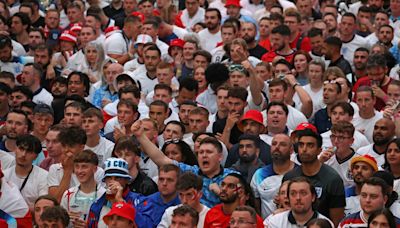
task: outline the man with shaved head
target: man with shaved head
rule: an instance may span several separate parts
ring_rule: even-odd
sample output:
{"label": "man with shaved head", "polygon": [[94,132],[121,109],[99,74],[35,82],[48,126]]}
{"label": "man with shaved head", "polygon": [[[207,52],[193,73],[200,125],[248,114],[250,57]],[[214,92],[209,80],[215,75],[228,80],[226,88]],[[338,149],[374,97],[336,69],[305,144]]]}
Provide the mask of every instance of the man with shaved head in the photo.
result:
{"label": "man with shaved head", "polygon": [[255,172],[251,181],[251,185],[254,195],[256,199],[256,210],[261,211],[262,217],[265,218],[266,217],[277,209],[274,201],[274,197],[278,192],[280,186],[279,184],[282,180],[284,174],[291,170],[295,167],[295,163],[290,160],[291,154],[293,151],[293,146],[289,136],[285,134],[281,133],[282,134],[277,134],[272,138],[271,147],[271,151],[272,163],[259,169]]}
{"label": "man with shaved head", "polygon": [[373,143],[367,146],[359,148],[357,151],[358,154],[363,155],[367,154],[375,158],[376,162],[377,160],[378,167],[382,167],[385,162],[385,152],[388,145],[390,141],[394,138],[395,134],[395,126],[394,122],[390,119],[382,118],[375,123],[373,133]]}

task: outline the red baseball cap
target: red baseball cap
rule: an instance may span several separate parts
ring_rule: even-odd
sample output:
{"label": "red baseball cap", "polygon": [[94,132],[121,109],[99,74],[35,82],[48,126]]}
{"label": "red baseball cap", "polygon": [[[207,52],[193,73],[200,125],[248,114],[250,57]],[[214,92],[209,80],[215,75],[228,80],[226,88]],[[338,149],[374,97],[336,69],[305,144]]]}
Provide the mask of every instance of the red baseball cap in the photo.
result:
{"label": "red baseball cap", "polygon": [[243,133],[243,121],[246,120],[252,120],[260,124],[264,127],[264,123],[262,113],[260,111],[256,110],[248,110],[243,116],[240,120],[237,125],[240,131],[241,130]]}
{"label": "red baseball cap", "polygon": [[238,0],[227,0],[225,6],[226,7],[233,6],[240,7],[241,9],[240,1]]}
{"label": "red baseball cap", "polygon": [[136,11],[134,12],[133,13],[132,11],[131,16],[134,16],[139,17],[142,23],[144,22],[145,18],[144,14],[140,12]]}
{"label": "red baseball cap", "polygon": [[172,40],[171,40],[169,45],[168,52],[170,55],[170,51],[171,47],[175,47],[173,46],[178,47],[183,48],[183,47],[185,43],[185,41],[181,39],[177,38]]}
{"label": "red baseball cap", "polygon": [[64,41],[76,43],[77,41],[77,37],[76,33],[72,32],[74,31],[67,30],[65,31],[61,34],[61,35],[59,39],[60,41]]}
{"label": "red baseball cap", "polygon": [[314,125],[307,122],[303,122],[301,123],[296,127],[294,131],[299,131],[303,130],[308,129],[312,130],[313,132],[318,134],[317,128]]}
{"label": "red baseball cap", "polygon": [[136,213],[134,208],[131,204],[124,202],[113,203],[111,210],[102,218],[107,226],[109,223],[109,218],[114,215],[116,215],[127,219],[133,222],[134,222],[135,217],[135,213]]}
{"label": "red baseball cap", "polygon": [[117,26],[111,26],[105,29],[104,33],[106,37],[106,38],[110,36],[115,33],[120,31],[120,28]]}

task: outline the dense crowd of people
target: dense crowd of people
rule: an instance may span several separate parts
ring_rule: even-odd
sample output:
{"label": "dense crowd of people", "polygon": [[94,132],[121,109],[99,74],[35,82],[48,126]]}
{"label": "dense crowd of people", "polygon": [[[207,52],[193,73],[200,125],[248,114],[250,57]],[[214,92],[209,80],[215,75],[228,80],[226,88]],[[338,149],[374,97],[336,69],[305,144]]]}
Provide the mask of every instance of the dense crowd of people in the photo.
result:
{"label": "dense crowd of people", "polygon": [[400,228],[400,222],[400,0],[170,0],[0,0],[0,227],[151,228],[158,228],[295,227],[325,228],[378,227]]}

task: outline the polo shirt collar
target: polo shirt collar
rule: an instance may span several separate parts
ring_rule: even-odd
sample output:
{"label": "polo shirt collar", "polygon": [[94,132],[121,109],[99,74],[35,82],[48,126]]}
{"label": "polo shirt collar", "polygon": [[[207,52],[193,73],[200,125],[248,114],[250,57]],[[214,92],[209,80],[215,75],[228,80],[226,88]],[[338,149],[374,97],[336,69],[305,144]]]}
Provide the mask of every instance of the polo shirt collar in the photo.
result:
{"label": "polo shirt collar", "polygon": [[[298,225],[297,221],[296,221],[292,212],[291,210],[288,215],[288,220],[291,224],[296,225]],[[314,211],[314,213],[310,219],[303,225],[305,225],[311,220],[317,218],[318,218],[318,212]]]}
{"label": "polo shirt collar", "polygon": [[212,179],[223,175],[224,173],[224,169],[221,165],[220,167],[220,172],[214,176],[210,178],[204,174],[203,174],[201,169],[199,169],[199,175],[203,176],[207,178]]}

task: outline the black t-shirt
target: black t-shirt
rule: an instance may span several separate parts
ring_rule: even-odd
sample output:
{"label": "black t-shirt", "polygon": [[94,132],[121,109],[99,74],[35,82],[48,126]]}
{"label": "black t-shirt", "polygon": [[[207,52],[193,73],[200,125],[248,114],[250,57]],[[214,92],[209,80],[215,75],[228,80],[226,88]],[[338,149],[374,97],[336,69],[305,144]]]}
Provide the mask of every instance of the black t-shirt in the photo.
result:
{"label": "black t-shirt", "polygon": [[133,181],[128,184],[129,187],[132,192],[140,193],[146,196],[150,195],[158,191],[158,188],[156,183],[150,178],[145,174],[141,172],[139,172],[137,176]]}
{"label": "black t-shirt", "polygon": [[45,18],[41,16],[37,19],[39,20],[37,20],[31,24],[31,26],[37,28],[41,28],[39,27],[44,28],[45,26]]}
{"label": "black t-shirt", "polygon": [[317,174],[313,176],[305,176],[302,171],[301,166],[295,168],[284,175],[282,182],[296,178],[294,177],[304,176],[310,179],[314,186],[316,190],[318,198],[318,212],[319,212],[329,218],[329,208],[344,208],[346,204],[345,199],[344,187],[342,179],[336,171],[328,165],[322,164],[321,168]]}
{"label": "black t-shirt", "polygon": [[116,9],[111,6],[111,4],[103,8],[103,10],[106,16],[110,18],[115,19],[124,15],[125,15],[125,13],[123,7],[119,8],[121,9]]}
{"label": "black t-shirt", "polygon": [[262,56],[266,53],[267,53],[267,50],[261,46],[257,44],[256,47],[252,48],[253,49],[248,49],[250,56],[253,56],[259,59],[261,59]]}
{"label": "black t-shirt", "polygon": [[[230,140],[229,140],[232,145],[238,143],[239,141],[239,137],[244,133],[242,132],[241,132],[237,126],[237,124],[236,123],[232,129],[231,128]],[[222,134],[226,124],[227,118],[223,118],[225,119],[220,119],[214,122],[212,129],[214,134],[219,133],[221,133]]]}
{"label": "black t-shirt", "polygon": [[[266,165],[268,165],[272,163],[272,160],[270,150],[270,146],[262,140],[260,138],[259,143],[259,150],[260,148],[259,159]],[[225,165],[226,168],[229,168],[239,160],[239,144],[236,144],[232,146],[232,147],[229,151],[227,159]]]}
{"label": "black t-shirt", "polygon": [[[329,67],[335,66],[340,68],[343,72],[346,75],[354,73],[352,71],[352,69],[350,64],[342,55],[339,59],[334,62],[331,62],[329,65]],[[354,86],[355,81],[354,76],[352,76],[351,82]]]}

